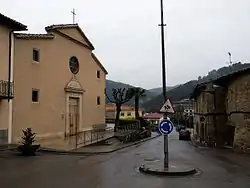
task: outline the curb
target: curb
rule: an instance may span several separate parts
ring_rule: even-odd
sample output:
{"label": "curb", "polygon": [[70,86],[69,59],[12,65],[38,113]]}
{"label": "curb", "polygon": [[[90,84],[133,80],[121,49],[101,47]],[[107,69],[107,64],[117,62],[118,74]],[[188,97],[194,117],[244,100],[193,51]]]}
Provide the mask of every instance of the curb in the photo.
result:
{"label": "curb", "polygon": [[203,146],[199,144],[192,138],[191,139],[189,142],[192,146],[199,148],[208,148],[210,147],[204,146]]}
{"label": "curb", "polygon": [[144,166],[146,165],[143,165],[139,167],[139,171],[146,174],[161,176],[165,176],[180,177],[186,176],[193,175],[197,173],[197,170],[194,168],[189,169],[191,170],[177,171],[163,171],[155,169],[151,169]]}
{"label": "curb", "polygon": [[9,151],[16,150],[18,148],[16,147],[12,147],[8,148],[0,149],[0,153],[2,151]]}
{"label": "curb", "polygon": [[98,152],[85,152],[69,151],[61,150],[51,149],[43,148],[39,149],[39,152],[55,153],[58,154],[75,155],[94,155],[107,154],[120,150],[136,145],[137,145],[144,142],[157,138],[162,135],[158,134],[160,135],[157,135],[153,137],[147,138],[133,143],[116,148],[108,151]]}

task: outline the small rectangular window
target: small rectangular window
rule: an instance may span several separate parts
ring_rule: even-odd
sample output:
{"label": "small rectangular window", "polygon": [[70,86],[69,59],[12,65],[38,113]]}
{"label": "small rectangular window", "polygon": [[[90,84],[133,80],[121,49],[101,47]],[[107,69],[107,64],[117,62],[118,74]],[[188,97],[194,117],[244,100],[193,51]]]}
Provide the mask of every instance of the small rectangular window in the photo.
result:
{"label": "small rectangular window", "polygon": [[98,95],[97,100],[97,105],[100,105],[100,97]]}
{"label": "small rectangular window", "polygon": [[39,50],[35,49],[33,49],[33,60],[37,62],[39,62]]}
{"label": "small rectangular window", "polygon": [[121,112],[120,116],[124,116],[124,112]]}
{"label": "small rectangular window", "polygon": [[33,89],[32,92],[32,102],[38,102],[39,100],[39,90],[37,90]]}
{"label": "small rectangular window", "polygon": [[131,112],[129,112],[128,111],[127,116],[131,116]]}
{"label": "small rectangular window", "polygon": [[97,78],[100,78],[100,71],[98,69],[97,74]]}

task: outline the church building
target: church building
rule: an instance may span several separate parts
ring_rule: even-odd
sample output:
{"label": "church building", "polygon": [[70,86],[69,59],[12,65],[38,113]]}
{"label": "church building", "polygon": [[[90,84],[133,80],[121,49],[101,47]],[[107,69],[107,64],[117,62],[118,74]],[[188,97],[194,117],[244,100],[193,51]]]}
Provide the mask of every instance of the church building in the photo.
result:
{"label": "church building", "polygon": [[3,135],[7,135],[8,143],[15,143],[19,141],[24,128],[31,127],[37,135],[37,141],[42,144],[56,144],[55,139],[64,139],[81,131],[90,130],[96,125],[105,124],[105,92],[107,71],[106,70],[93,52],[94,46],[86,36],[78,24],[68,24],[52,25],[45,27],[46,32],[43,34],[32,34],[16,32],[27,30],[26,26],[12,19],[0,14],[0,129]]}

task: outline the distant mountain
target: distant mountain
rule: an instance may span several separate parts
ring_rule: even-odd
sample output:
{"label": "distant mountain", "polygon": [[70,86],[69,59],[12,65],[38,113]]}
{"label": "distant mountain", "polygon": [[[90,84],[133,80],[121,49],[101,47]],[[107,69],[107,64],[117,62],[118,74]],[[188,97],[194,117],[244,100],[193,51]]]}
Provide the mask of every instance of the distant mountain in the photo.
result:
{"label": "distant mountain", "polygon": [[[197,84],[210,81],[220,77],[246,68],[250,68],[250,64],[248,63],[243,64],[239,62],[239,63],[234,64],[231,66],[223,67],[217,70],[213,70],[209,72],[206,76],[203,77],[199,76],[198,80],[194,80],[178,86],[179,87],[174,88],[167,92],[167,95],[171,100],[173,102],[188,98],[189,98],[194,89]],[[160,108],[163,103],[163,99],[162,94],[160,94],[155,97],[150,100],[149,100],[142,105],[147,111],[159,111]]]}
{"label": "distant mountain", "polygon": [[[106,89],[108,97],[112,99],[112,89],[115,88],[127,88],[125,89],[129,88],[134,87],[134,86],[127,84],[119,82],[117,82],[110,80],[106,80]],[[140,108],[142,104],[150,100],[156,96],[158,95],[156,94],[155,93],[150,91],[151,90],[146,90],[145,95],[145,96],[140,98]],[[132,100],[125,104],[128,105],[134,105],[134,100]],[[110,102],[106,97],[106,104],[109,104]]]}
{"label": "distant mountain", "polygon": [[[162,92],[162,87],[158,87],[158,88],[149,89],[149,91],[156,94],[157,95],[161,94]],[[166,88],[167,90],[168,91],[177,87],[179,86],[177,85],[175,86],[169,86]]]}
{"label": "distant mountain", "polygon": [[[197,80],[193,80],[181,85],[180,85],[173,89],[168,91],[167,94],[167,96],[171,99],[172,103],[174,101],[178,101],[187,98],[189,98],[190,95],[193,91],[198,82]],[[157,112],[160,109],[164,102],[163,95],[161,94],[157,95],[157,96],[146,102],[142,105],[147,111]]]}

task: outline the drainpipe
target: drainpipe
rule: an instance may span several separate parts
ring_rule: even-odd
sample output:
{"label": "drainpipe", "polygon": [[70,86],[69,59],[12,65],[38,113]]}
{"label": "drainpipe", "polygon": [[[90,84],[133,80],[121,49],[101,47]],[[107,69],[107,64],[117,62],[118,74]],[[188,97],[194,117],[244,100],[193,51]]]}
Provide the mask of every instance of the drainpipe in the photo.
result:
{"label": "drainpipe", "polygon": [[14,55],[13,57],[14,51],[14,36],[13,31],[12,29],[9,33],[9,54],[8,71],[8,144],[11,144],[12,142],[12,112],[13,106],[11,96],[11,84],[13,81],[13,71]]}

